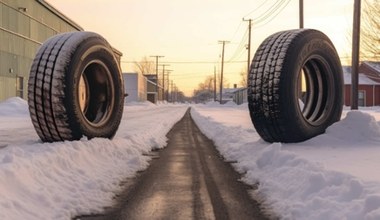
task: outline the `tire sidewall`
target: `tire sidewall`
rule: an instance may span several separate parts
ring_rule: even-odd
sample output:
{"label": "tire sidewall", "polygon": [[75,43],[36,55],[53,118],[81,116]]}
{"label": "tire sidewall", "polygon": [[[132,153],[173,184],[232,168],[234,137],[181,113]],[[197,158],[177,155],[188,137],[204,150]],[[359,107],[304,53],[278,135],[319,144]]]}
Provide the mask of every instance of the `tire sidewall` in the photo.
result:
{"label": "tire sidewall", "polygon": [[[343,89],[338,89],[343,87],[342,73],[341,66],[339,59],[332,44],[327,37],[319,32],[311,32],[300,39],[295,39],[296,42],[293,47],[289,47],[284,63],[283,70],[280,80],[284,82],[280,87],[280,103],[282,110],[282,117],[292,125],[288,126],[289,129],[298,129],[293,133],[299,135],[298,137],[294,137],[291,139],[308,139],[305,137],[311,137],[323,133],[328,126],[340,119],[343,103]],[[298,97],[297,93],[298,89],[298,76],[306,62],[311,58],[317,56],[323,58],[326,62],[326,66],[332,74],[326,74],[328,81],[328,99],[333,99],[334,106],[327,106],[328,110],[326,113],[327,117],[322,120],[318,126],[309,123],[304,117],[298,105]],[[287,98],[281,98],[282,93]]]}
{"label": "tire sidewall", "polygon": [[[119,67],[114,57],[113,52],[107,42],[101,38],[97,37],[91,37],[80,43],[71,57],[70,62],[66,71],[66,82],[65,93],[67,94],[65,98],[66,106],[73,109],[68,109],[69,122],[74,138],[77,139],[84,135],[90,138],[95,137],[106,137],[108,138],[113,137],[117,129],[122,116],[124,95],[123,94],[123,82],[121,76]],[[78,93],[78,90],[80,78],[83,72],[89,63],[94,60],[97,60],[103,63],[110,72],[111,74],[111,81],[114,91],[114,99],[112,111],[107,121],[100,126],[95,126],[86,119],[80,108]]]}

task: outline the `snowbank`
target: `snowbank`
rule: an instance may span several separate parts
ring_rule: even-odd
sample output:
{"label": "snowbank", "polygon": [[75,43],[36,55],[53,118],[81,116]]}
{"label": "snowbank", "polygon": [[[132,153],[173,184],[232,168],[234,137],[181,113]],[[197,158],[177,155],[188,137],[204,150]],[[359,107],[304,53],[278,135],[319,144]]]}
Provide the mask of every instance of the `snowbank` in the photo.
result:
{"label": "snowbank", "polygon": [[[25,101],[17,98],[13,98],[0,103],[0,219],[8,220],[27,219],[70,219],[76,215],[80,214],[100,212],[103,208],[112,204],[113,197],[120,189],[120,183],[128,177],[133,177],[137,171],[144,169],[148,166],[149,157],[142,155],[153,149],[164,147],[167,140],[165,135],[171,128],[185,113],[187,106],[179,105],[132,105],[126,106],[123,118],[118,132],[113,140],[96,138],[91,140],[84,139],[79,141],[51,143],[41,143],[31,124]],[[17,130],[21,130],[23,135],[19,134]],[[16,120],[14,124],[11,120]]]}
{"label": "snowbank", "polygon": [[[266,143],[261,139],[254,129],[250,119],[248,109],[240,107],[206,106],[197,105],[192,108],[191,114],[202,131],[214,141],[222,155],[229,161],[235,161],[234,166],[239,172],[243,173],[243,180],[250,185],[258,184],[258,190],[252,193],[262,201],[268,212],[272,213],[282,219],[380,219],[380,174],[376,171],[380,170],[380,161],[378,157],[380,153],[380,127],[374,116],[361,111],[348,112],[346,118],[330,127],[326,133],[303,143],[297,144]],[[355,166],[349,165],[354,162]]]}
{"label": "snowbank", "polygon": [[6,100],[2,102],[0,102],[0,116],[22,116],[29,115],[28,106],[26,101],[20,98],[16,97],[15,98],[11,98]]}
{"label": "snowbank", "polygon": [[[343,119],[327,129],[326,133],[305,142],[296,144],[267,143],[260,139],[251,122],[246,105],[219,105],[211,103],[207,105],[194,105],[191,112],[194,119],[203,132],[214,141],[218,149],[228,161],[234,161],[234,167],[244,175],[242,180],[251,185],[258,184],[258,190],[251,193],[262,202],[267,211],[282,219],[380,219],[380,136],[380,108],[367,108],[356,111],[345,110]],[[143,155],[155,148],[163,148],[166,144],[166,134],[171,128],[185,113],[187,106],[163,103],[158,105],[147,103],[134,103],[126,105],[124,115],[118,132],[113,140],[97,139],[55,143],[41,143],[36,134],[30,121],[26,103],[23,99],[13,98],[0,103],[0,219],[69,219],[78,214],[95,213],[112,204],[112,198],[120,189],[120,183],[128,177],[133,177],[137,171],[147,168],[150,158]]]}

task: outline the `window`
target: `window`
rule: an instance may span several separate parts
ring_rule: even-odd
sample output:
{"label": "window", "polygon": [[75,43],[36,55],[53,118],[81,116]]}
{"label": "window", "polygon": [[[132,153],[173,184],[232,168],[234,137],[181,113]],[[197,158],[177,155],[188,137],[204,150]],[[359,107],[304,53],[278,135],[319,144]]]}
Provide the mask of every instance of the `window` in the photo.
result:
{"label": "window", "polygon": [[366,94],[364,90],[359,90],[358,93],[358,105],[361,106],[365,106],[365,96]]}
{"label": "window", "polygon": [[19,77],[19,75],[16,79],[16,96],[19,96],[17,97],[23,98],[24,86],[24,77]]}

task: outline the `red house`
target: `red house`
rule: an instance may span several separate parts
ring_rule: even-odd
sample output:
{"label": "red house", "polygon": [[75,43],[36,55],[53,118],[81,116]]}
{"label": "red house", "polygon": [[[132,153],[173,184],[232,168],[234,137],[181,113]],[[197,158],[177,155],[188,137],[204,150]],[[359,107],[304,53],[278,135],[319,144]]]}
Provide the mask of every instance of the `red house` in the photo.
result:
{"label": "red house", "polygon": [[[360,64],[359,68],[359,72],[358,101],[359,106],[380,106],[380,62],[371,62],[365,61]],[[345,99],[344,103],[347,107],[351,105],[351,67],[343,67],[344,81],[345,86],[344,90],[345,94]]]}

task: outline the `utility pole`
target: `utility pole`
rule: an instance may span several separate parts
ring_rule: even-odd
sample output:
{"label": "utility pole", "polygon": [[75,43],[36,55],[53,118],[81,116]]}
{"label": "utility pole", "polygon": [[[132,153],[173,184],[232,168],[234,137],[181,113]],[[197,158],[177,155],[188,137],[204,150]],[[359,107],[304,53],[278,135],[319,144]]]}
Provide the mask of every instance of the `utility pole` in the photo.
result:
{"label": "utility pole", "polygon": [[151,57],[155,57],[156,59],[156,87],[157,99],[158,101],[158,96],[159,92],[158,87],[158,60],[159,58],[163,58],[165,56],[155,55],[153,56],[149,56]]}
{"label": "utility pole", "polygon": [[162,76],[163,77],[162,81],[163,83],[163,87],[162,92],[163,90],[162,95],[164,101],[165,99],[165,66],[170,66],[170,64],[162,64],[161,66],[163,67]]}
{"label": "utility pole", "polygon": [[175,91],[174,95],[175,93],[174,98],[175,102],[179,101],[178,100],[178,96],[177,95],[178,89],[176,85],[174,85],[174,93]]}
{"label": "utility pole", "polygon": [[223,82],[223,78],[224,62],[224,54],[225,44],[230,42],[228,41],[217,41],[222,44],[222,56],[221,71],[221,76],[220,89],[219,93],[220,91],[220,104],[222,104],[222,98]]}
{"label": "utility pole", "polygon": [[358,76],[359,60],[360,38],[360,27],[361,5],[361,0],[355,0],[354,3],[353,27],[352,44],[352,68],[351,83],[352,81],[351,90],[351,110],[357,110],[358,108]]}
{"label": "utility pole", "polygon": [[171,90],[170,97],[172,98],[170,98],[172,103],[174,103],[173,98],[173,80],[171,80]]}
{"label": "utility pole", "polygon": [[302,29],[304,28],[304,9],[303,0],[299,0],[299,28]]}
{"label": "utility pole", "polygon": [[170,72],[168,72],[167,75],[167,86],[168,84],[167,88],[166,99],[169,103],[169,99],[170,85],[170,81],[169,76]]}
{"label": "utility pole", "polygon": [[216,100],[216,66],[214,66],[214,103]]}
{"label": "utility pole", "polygon": [[243,21],[248,21],[249,23],[248,29],[249,31],[247,48],[248,52],[247,68],[247,74],[248,76],[250,70],[250,66],[251,58],[250,60],[251,44],[251,28],[252,24],[251,26],[252,19],[247,19],[247,20],[243,18]]}
{"label": "utility pole", "polygon": [[168,94],[170,85],[169,84],[170,80],[169,82],[169,74],[174,70],[169,70],[167,69],[166,71],[167,75],[166,73],[167,77],[167,81],[166,79],[167,85],[167,93],[164,89],[164,100],[166,98],[167,101],[169,101]]}

